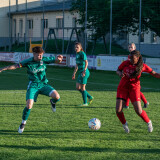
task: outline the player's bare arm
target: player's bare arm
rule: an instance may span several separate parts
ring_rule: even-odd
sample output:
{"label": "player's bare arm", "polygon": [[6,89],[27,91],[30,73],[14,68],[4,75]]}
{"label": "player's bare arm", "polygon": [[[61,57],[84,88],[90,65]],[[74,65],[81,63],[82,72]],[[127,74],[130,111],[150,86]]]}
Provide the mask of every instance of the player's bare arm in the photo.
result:
{"label": "player's bare arm", "polygon": [[63,55],[58,55],[56,61],[55,59],[55,63],[61,63],[63,59]]}
{"label": "player's bare arm", "polygon": [[83,72],[82,73],[83,78],[85,76],[88,65],[88,61],[86,59],[85,61],[85,67]]}
{"label": "player's bare arm", "polygon": [[14,70],[18,68],[19,68],[19,64],[15,64],[15,65],[8,66],[1,68],[0,67],[0,72],[7,70]]}
{"label": "player's bare arm", "polygon": [[153,70],[150,74],[156,78],[160,78],[160,73],[158,73],[154,71]]}
{"label": "player's bare arm", "polygon": [[75,76],[78,69],[78,65],[76,64],[72,77],[73,81],[75,78]]}

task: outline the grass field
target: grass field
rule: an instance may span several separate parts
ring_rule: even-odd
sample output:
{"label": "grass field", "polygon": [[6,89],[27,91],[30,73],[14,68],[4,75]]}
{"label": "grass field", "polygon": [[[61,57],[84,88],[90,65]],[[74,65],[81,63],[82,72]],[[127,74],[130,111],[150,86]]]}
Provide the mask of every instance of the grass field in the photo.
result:
{"label": "grass field", "polygon": [[[130,133],[126,134],[123,129],[121,124],[115,114],[116,89],[120,79],[114,72],[100,71],[91,71],[91,75],[88,82],[87,89],[91,95],[93,95],[95,99],[91,105],[87,107],[79,107],[75,106],[82,103],[82,98],[79,92],[75,90],[75,81],[71,80],[73,69],[53,67],[48,67],[47,76],[51,85],[61,94],[61,100],[57,105],[57,109],[56,114],[52,112],[49,101],[49,97],[43,96],[40,95],[32,110],[23,134],[19,134],[17,131],[21,122],[22,112],[25,105],[25,95],[28,81],[26,71],[25,69],[18,69],[15,71],[7,71],[0,73],[0,145],[0,160],[58,160],[72,160],[92,160],[96,159],[103,160],[111,159],[122,160],[128,160],[133,159],[137,160],[142,159],[149,160],[160,159],[160,80],[152,77],[146,74],[142,76],[141,81],[142,90],[147,99],[150,103],[149,108],[144,109],[147,113],[153,123],[154,130],[152,133],[148,133],[147,126],[136,114],[131,104],[130,105],[130,109],[123,110],[129,125]],[[88,122],[90,119],[95,117],[100,119],[102,124],[101,129],[97,131],[91,131],[88,127]]]}

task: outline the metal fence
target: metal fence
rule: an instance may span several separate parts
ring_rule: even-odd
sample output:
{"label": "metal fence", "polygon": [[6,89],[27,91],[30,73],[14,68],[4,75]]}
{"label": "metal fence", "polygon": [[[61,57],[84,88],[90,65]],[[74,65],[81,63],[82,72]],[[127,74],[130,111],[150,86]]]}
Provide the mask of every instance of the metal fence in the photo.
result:
{"label": "metal fence", "polygon": [[6,0],[2,0],[2,4],[0,4],[1,25],[0,36],[0,51],[19,51],[28,52],[30,43],[41,43],[43,42],[43,47],[46,52],[56,53],[70,54],[74,53],[74,42],[79,41],[81,42],[87,54],[109,54],[107,55],[128,54],[127,50],[128,44],[132,42],[136,44],[138,50],[140,50],[144,55],[156,57],[160,57],[160,46],[159,29],[160,25],[158,5],[159,4],[158,0],[153,2],[151,0],[145,1],[139,0],[135,0],[132,2],[124,0],[98,0],[100,1],[92,0]]}

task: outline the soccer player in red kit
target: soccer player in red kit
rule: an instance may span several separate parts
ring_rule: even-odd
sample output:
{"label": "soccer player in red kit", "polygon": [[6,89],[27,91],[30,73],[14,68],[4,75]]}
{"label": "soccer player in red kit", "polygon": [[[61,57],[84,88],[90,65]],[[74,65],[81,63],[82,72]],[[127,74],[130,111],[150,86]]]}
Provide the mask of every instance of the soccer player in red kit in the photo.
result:
{"label": "soccer player in red kit", "polygon": [[133,50],[130,55],[130,60],[127,60],[123,62],[122,63],[118,68],[117,73],[121,78],[120,82],[117,89],[116,111],[117,116],[123,125],[123,127],[126,133],[129,133],[130,131],[123,112],[123,107],[125,106],[126,100],[129,97],[134,107],[135,111],[148,125],[148,132],[152,132],[153,130],[152,122],[151,121],[144,110],[143,111],[141,105],[140,86],[140,81],[141,73],[144,72],[150,73],[153,76],[157,78],[160,78],[160,74],[153,71],[150,67],[143,63],[143,60],[141,55],[139,51]]}
{"label": "soccer player in red kit", "polygon": [[[147,108],[149,104],[149,103],[146,99],[143,93],[141,92],[140,91],[141,99],[144,103],[144,108]],[[136,50],[136,45],[133,43],[131,43],[128,45],[128,49],[131,54],[132,51]],[[128,98],[127,98],[125,107],[123,107],[128,109],[129,107],[129,103],[130,99]],[[130,54],[128,55],[128,59],[130,59]]]}

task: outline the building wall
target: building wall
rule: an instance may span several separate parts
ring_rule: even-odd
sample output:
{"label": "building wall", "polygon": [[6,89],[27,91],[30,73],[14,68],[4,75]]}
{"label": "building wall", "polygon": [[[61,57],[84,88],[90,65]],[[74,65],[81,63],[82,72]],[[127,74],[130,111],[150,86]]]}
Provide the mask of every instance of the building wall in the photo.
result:
{"label": "building wall", "polygon": [[[9,0],[1,0],[0,7],[0,24],[1,28],[0,33],[0,39],[1,37],[0,43],[2,40],[2,38],[9,37],[9,18],[7,14],[9,11]],[[28,2],[28,8],[39,6],[41,3],[40,1],[42,0],[27,0]],[[10,0],[10,10],[11,12],[16,11],[16,0]],[[19,10],[24,9],[25,9],[25,4],[26,0],[18,0],[18,5],[19,3],[18,8]]]}
{"label": "building wall", "polygon": [[[42,26],[43,14],[41,13],[36,13],[32,14],[29,14],[27,15],[27,19],[33,20],[33,33],[32,37],[37,38],[35,37],[41,38],[42,36]],[[48,19],[48,29],[46,29],[45,36],[46,38],[48,35],[49,28],[56,27],[56,19],[59,18],[63,18],[63,13],[61,12],[46,12],[44,18],[44,19]],[[23,20],[23,36],[25,32],[25,15],[23,14],[20,15],[14,15],[13,18],[13,22],[15,19],[17,23],[16,26],[16,36],[18,36],[18,34],[20,31],[19,24],[20,20]],[[78,19],[78,15],[76,12],[73,16],[69,11],[65,11],[64,18],[64,26],[67,27],[72,27],[72,19],[73,17],[77,17]],[[65,30],[64,35],[64,37],[68,37],[69,39],[71,32],[71,30]],[[56,31],[58,37],[62,38],[63,34],[62,35],[62,31],[63,30],[59,31],[59,35]],[[12,31],[13,35],[15,35],[14,32],[15,31]],[[79,27],[79,26],[80,25],[76,26]],[[13,27],[12,28],[13,30]]]}
{"label": "building wall", "polygon": [[[152,33],[154,32],[150,31],[149,32],[144,34],[144,42],[141,42],[141,44],[160,44],[160,37],[157,36],[156,38],[158,39],[154,42],[152,42],[151,38],[152,40]],[[133,42],[137,44],[139,43],[139,36],[135,35],[129,34],[129,43],[132,43]]]}

